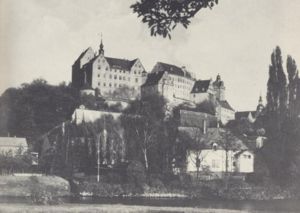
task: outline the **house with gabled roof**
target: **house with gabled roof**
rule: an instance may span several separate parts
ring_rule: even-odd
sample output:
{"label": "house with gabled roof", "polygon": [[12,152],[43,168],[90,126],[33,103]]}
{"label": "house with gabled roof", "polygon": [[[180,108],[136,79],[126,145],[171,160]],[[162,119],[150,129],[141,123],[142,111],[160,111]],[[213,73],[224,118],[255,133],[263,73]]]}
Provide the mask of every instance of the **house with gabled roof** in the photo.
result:
{"label": "house with gabled roof", "polygon": [[138,58],[131,60],[116,58],[109,57],[105,56],[104,51],[104,46],[101,38],[101,41],[98,52],[94,53],[91,47],[82,52],[74,63],[72,67],[72,85],[80,90],[85,94],[94,94],[97,90],[97,94],[103,97],[113,97],[115,92],[124,88],[131,88],[136,92],[132,95],[131,100],[139,96],[140,96],[140,86],[145,82],[146,76],[146,72],[144,67],[141,62]]}
{"label": "house with gabled roof", "polygon": [[186,154],[186,165],[185,171],[190,174],[195,175],[197,171],[203,174],[209,173],[212,178],[221,178],[225,173],[236,174],[246,174],[254,172],[254,153],[240,138],[236,136],[228,129],[215,127],[208,128],[188,127],[179,127],[179,131],[182,133],[188,134],[190,138],[194,140],[195,145],[191,145]]}
{"label": "house with gabled roof", "polygon": [[26,139],[27,138],[11,137],[0,137],[0,153],[5,154],[9,152],[13,155],[18,154],[22,154],[28,150],[28,145]]}

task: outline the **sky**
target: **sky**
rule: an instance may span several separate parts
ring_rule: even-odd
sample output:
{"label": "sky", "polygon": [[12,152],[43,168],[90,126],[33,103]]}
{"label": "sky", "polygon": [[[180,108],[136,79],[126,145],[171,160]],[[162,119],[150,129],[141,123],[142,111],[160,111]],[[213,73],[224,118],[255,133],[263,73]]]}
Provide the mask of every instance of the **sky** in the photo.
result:
{"label": "sky", "polygon": [[300,0],[220,0],[218,5],[211,10],[207,9],[198,12],[188,29],[179,26],[173,31],[171,40],[150,36],[150,31],[132,11],[129,6],[137,0],[7,0],[0,0],[0,95],[9,87],[18,87],[23,83],[28,83],[37,78],[43,78],[51,84],[57,84],[63,81],[71,82],[71,66],[82,51],[89,47],[97,51],[99,47],[101,32],[103,36],[105,55],[111,57],[131,59],[139,58],[147,71],[150,72],[156,62],[160,61],[186,67],[190,72],[194,72],[199,79],[215,79],[218,72],[225,83],[226,91],[226,98],[236,111],[247,110],[255,110],[259,95],[266,97],[266,86],[271,53],[278,44],[281,48],[284,62],[289,53],[300,65]]}

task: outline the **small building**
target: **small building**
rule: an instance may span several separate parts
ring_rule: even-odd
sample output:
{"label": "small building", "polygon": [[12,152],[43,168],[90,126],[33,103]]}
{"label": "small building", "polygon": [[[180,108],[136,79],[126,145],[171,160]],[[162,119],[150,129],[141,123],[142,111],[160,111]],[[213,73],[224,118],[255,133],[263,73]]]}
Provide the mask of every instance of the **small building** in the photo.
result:
{"label": "small building", "polygon": [[26,152],[28,149],[28,145],[26,139],[27,138],[9,137],[0,137],[0,153],[3,154],[10,152],[14,155],[18,154],[22,154]]}
{"label": "small building", "polygon": [[[202,145],[194,146],[198,148],[191,148],[187,151],[186,164],[186,172],[191,174],[195,174],[198,170],[201,173],[206,172],[210,173],[213,177],[221,177],[225,173],[244,175],[245,174],[254,172],[254,155],[253,151],[248,148],[240,139],[232,134],[229,130],[221,128],[208,128],[202,132],[190,127],[181,127],[179,130],[188,134],[192,139],[196,137],[198,141],[195,143],[199,143]],[[199,134],[201,132],[199,137],[194,134]]]}
{"label": "small building", "polygon": [[85,109],[84,105],[79,108],[77,110],[76,108],[72,115],[72,122],[73,122],[77,125],[81,124],[82,123],[92,123],[99,119],[103,116],[107,116],[109,115],[113,117],[114,119],[118,119],[121,115],[121,113],[111,112],[104,111],[92,110]]}

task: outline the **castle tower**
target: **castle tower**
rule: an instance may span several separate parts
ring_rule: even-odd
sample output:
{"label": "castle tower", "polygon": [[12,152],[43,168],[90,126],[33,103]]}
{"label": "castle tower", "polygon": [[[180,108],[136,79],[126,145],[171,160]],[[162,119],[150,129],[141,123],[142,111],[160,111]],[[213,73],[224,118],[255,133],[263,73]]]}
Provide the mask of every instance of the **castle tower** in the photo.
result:
{"label": "castle tower", "polygon": [[260,94],[258,104],[256,110],[256,114],[258,115],[263,111],[264,107],[262,97]]}
{"label": "castle tower", "polygon": [[213,86],[215,91],[216,99],[220,101],[224,101],[225,99],[225,88],[224,83],[221,79],[221,78],[220,74],[218,74],[215,81],[213,82]]}

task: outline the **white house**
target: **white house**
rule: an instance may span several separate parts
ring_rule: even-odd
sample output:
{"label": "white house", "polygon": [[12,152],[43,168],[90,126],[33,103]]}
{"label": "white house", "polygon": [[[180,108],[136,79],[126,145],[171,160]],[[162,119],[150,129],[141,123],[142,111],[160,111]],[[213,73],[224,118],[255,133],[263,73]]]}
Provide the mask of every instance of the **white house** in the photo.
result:
{"label": "white house", "polygon": [[[0,153],[2,153],[4,154],[8,152],[12,152],[13,155],[18,154],[22,154],[28,150],[28,146],[27,143],[26,138],[10,137],[0,137]],[[21,153],[17,153],[20,151],[21,151]]]}
{"label": "white house", "polygon": [[[200,172],[207,171],[220,174],[227,172],[232,173],[250,173],[254,172],[254,155],[252,151],[238,138],[233,135],[229,130],[221,128],[209,128],[203,132],[202,130],[200,137],[195,135],[199,133],[199,130],[195,130],[198,128],[182,127],[178,130],[188,133],[192,139],[194,138],[198,138],[196,143],[200,143],[196,146],[201,148],[192,148],[187,152],[186,163],[186,171],[189,173],[195,173],[199,169]],[[198,162],[199,168],[197,168],[197,160]]]}

